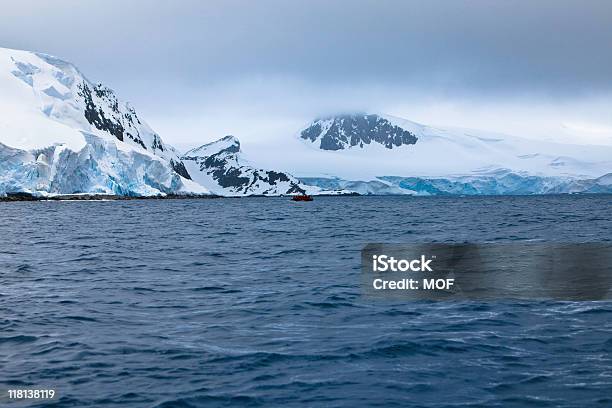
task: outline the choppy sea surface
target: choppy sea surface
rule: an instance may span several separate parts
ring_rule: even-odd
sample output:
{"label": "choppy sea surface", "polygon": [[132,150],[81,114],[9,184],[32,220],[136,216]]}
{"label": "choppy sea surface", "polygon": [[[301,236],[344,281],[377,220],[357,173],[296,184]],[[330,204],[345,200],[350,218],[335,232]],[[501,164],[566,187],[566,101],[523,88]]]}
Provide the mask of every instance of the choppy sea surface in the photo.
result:
{"label": "choppy sea surface", "polygon": [[137,201],[0,203],[0,385],[5,405],[7,388],[54,388],[58,398],[23,406],[91,407],[339,406],[456,407],[612,407],[612,303],[606,302],[505,301],[376,301],[363,297],[360,282],[360,251],[367,242],[497,242],[530,240],[560,242],[610,242],[612,238],[612,196],[542,196],[538,197],[320,197],[309,203],[294,203],[285,198]]}

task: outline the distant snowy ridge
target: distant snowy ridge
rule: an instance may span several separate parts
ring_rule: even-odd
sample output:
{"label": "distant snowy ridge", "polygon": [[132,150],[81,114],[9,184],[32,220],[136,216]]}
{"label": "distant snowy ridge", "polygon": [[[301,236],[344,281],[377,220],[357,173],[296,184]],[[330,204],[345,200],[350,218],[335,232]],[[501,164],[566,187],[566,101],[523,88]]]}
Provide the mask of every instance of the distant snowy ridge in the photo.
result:
{"label": "distant snowy ridge", "polygon": [[192,181],[176,150],[161,139],[137,114],[134,108],[118,99],[113,91],[101,84],[94,85],[86,79],[74,65],[49,55],[0,48],[0,162],[0,193],[25,192],[42,195],[55,194],[95,193],[126,195],[209,194],[207,190]]}
{"label": "distant snowy ridge", "polygon": [[[611,189],[604,181],[612,171],[612,147],[545,142],[480,130],[428,126],[387,115],[359,113],[319,119],[307,125],[286,143],[283,155],[266,155],[259,151],[253,157],[265,162],[265,166],[285,169],[305,184],[321,188],[346,189],[362,194],[417,194],[421,195],[472,194],[542,194],[565,193],[606,193]],[[400,142],[396,128],[400,128],[416,138],[408,143]],[[381,127],[371,125],[379,122],[392,131],[385,133],[389,139],[378,137]],[[380,141],[398,141],[391,146]]]}
{"label": "distant snowy ridge", "polygon": [[[298,138],[305,147],[293,143],[291,159],[270,158],[268,165],[284,168],[299,177],[325,177],[330,176],[346,180],[374,180],[386,176],[441,178],[457,175],[473,175],[502,169],[539,176],[593,178],[612,172],[612,146],[572,145],[539,141],[491,132],[468,129],[433,127],[386,115],[370,114],[345,115],[314,121],[301,131]],[[408,144],[400,141],[401,129],[414,137]],[[378,137],[381,128],[386,129],[385,137]],[[377,138],[381,140],[389,140],[388,144],[373,141]],[[310,163],[316,163],[316,172],[313,167]],[[340,146],[338,150],[329,146]]]}
{"label": "distant snowy ridge", "polygon": [[[388,115],[356,113],[316,120],[303,128],[294,139],[302,143],[289,142],[291,150],[282,156],[266,156],[266,165],[285,168],[305,184],[325,189],[347,189],[361,194],[464,195],[581,193],[611,193],[610,185],[607,181],[612,173],[612,146],[572,145],[539,141],[491,132],[467,129],[431,127]],[[397,127],[415,138],[404,144]],[[387,129],[381,136],[381,129]]]}
{"label": "distant snowy ridge", "polygon": [[[268,196],[302,194],[307,192],[311,194],[319,194],[324,191],[316,187],[308,187],[301,184],[299,180],[291,175],[281,171],[261,169],[252,165],[243,157],[239,140],[233,136],[226,136],[216,141],[203,145],[187,152],[181,157],[194,180],[216,194],[227,196],[268,195]],[[325,191],[325,193],[334,194],[342,193],[344,191]]]}

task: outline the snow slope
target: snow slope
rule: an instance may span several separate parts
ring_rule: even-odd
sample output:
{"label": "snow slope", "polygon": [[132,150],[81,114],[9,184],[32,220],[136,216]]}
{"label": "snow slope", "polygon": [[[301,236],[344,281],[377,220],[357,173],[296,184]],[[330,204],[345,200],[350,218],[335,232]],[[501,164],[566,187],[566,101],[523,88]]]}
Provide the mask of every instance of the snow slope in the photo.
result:
{"label": "snow slope", "polygon": [[307,193],[312,194],[338,194],[344,191],[323,191],[316,187],[306,187],[290,174],[274,170],[265,170],[254,166],[243,157],[239,140],[233,136],[226,136],[216,141],[201,146],[185,153],[182,157],[187,169],[196,181],[214,193],[225,196],[266,195],[286,195]]}
{"label": "snow slope", "polygon": [[497,133],[467,129],[433,127],[386,115],[356,113],[333,116],[317,119],[303,127],[301,131],[269,136],[264,143],[250,140],[245,141],[245,153],[251,161],[267,168],[281,169],[293,174],[305,184],[327,189],[345,189],[364,194],[534,194],[583,192],[611,192],[611,188],[603,183],[603,176],[612,173],[612,147],[544,142]]}
{"label": "snow slope", "polygon": [[[588,188],[581,181],[595,180],[612,172],[612,146],[574,145],[536,141],[525,138],[469,129],[433,127],[386,115],[353,114],[334,116],[315,120],[298,132],[271,137],[264,143],[246,144],[248,159],[268,168],[282,169],[293,174],[306,184],[326,188],[342,188],[368,194],[534,194],[557,192],[606,192],[598,187]],[[365,128],[358,127],[359,116],[368,117]],[[419,179],[425,183],[396,182],[407,178]],[[406,130],[403,140],[397,136],[402,134],[396,127]],[[437,188],[426,187],[427,182],[438,184]],[[283,154],[270,154],[282,149]],[[415,136],[415,142],[405,136]],[[449,188],[442,187],[445,179]],[[462,190],[457,183],[466,185]]]}
{"label": "snow slope", "polygon": [[141,119],[130,105],[119,100],[112,90],[100,84],[94,85],[84,77],[74,65],[51,56],[43,54],[0,48],[0,154],[0,194],[20,191],[41,194],[101,193],[127,195],[149,195],[183,193],[206,194],[207,190],[192,181],[176,150],[165,142]]}

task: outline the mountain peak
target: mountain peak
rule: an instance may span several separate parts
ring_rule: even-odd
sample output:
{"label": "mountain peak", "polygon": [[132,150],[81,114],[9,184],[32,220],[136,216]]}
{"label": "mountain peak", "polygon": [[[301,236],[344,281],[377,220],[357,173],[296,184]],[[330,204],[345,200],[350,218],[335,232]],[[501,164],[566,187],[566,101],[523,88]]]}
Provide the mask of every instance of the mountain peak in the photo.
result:
{"label": "mountain peak", "polygon": [[379,144],[389,149],[406,145],[413,145],[418,141],[415,134],[393,123],[388,119],[378,114],[356,113],[334,115],[317,119],[301,132],[300,137],[313,143],[318,143],[321,150],[341,150],[353,148],[362,148],[373,143]]}
{"label": "mountain peak", "polygon": [[240,153],[240,143],[239,139],[231,135],[227,135],[215,141],[197,147],[186,152],[182,157],[194,158],[198,157],[203,158],[222,152],[231,153]]}
{"label": "mountain peak", "polygon": [[197,182],[219,194],[232,196],[241,195],[271,195],[304,193],[305,189],[295,177],[280,171],[261,169],[251,165],[243,158],[239,141],[236,137],[229,135],[218,140],[188,151],[181,158],[186,164],[187,168]]}

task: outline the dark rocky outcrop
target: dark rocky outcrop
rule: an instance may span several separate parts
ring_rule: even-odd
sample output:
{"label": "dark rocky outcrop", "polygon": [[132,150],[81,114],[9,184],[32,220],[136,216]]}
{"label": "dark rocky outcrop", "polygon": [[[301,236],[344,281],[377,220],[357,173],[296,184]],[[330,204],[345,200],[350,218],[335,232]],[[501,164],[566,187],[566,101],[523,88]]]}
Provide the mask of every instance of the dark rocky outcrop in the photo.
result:
{"label": "dark rocky outcrop", "polygon": [[[181,159],[186,162],[196,162],[200,172],[210,177],[224,190],[232,194],[249,195],[253,194],[260,195],[271,195],[301,193],[305,193],[304,189],[295,177],[279,171],[258,169],[243,163],[239,140],[232,136],[227,136],[217,141],[192,150],[183,155]],[[191,168],[192,176],[195,171]],[[194,175],[196,182],[198,177]]]}
{"label": "dark rocky outcrop", "polygon": [[411,132],[393,124],[389,120],[374,114],[349,114],[325,118],[317,120],[301,132],[301,138],[315,142],[319,140],[319,147],[323,150],[340,150],[357,146],[361,148],[372,143],[378,143],[390,149],[404,145],[409,145],[417,143],[417,137]]}
{"label": "dark rocky outcrop", "polygon": [[[154,153],[158,151],[163,153],[167,150],[158,134],[153,134],[151,146],[147,146],[140,135],[139,127],[142,123],[139,118],[134,109],[126,105],[122,112],[120,108],[119,101],[112,90],[100,84],[93,86],[84,81],[77,85],[78,89],[78,94],[83,100],[85,106],[84,111],[84,115],[88,122],[97,129],[108,133],[114,136],[120,141],[126,141],[126,138],[134,142],[144,149]],[[176,159],[170,159],[171,166],[176,173],[188,179],[192,179],[184,165],[178,158]]]}

